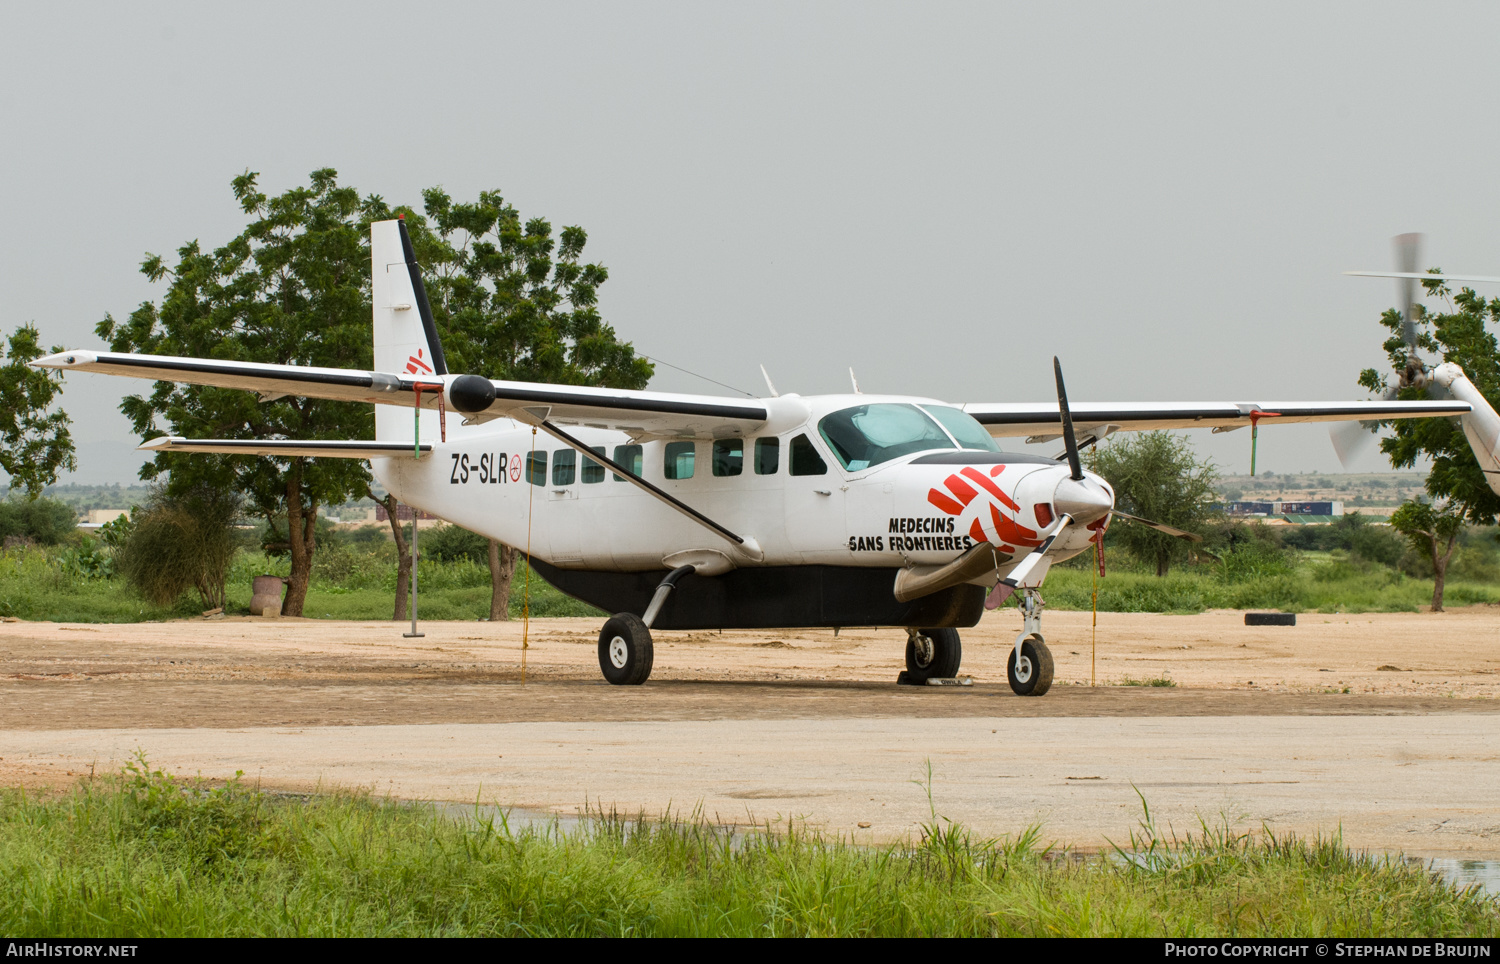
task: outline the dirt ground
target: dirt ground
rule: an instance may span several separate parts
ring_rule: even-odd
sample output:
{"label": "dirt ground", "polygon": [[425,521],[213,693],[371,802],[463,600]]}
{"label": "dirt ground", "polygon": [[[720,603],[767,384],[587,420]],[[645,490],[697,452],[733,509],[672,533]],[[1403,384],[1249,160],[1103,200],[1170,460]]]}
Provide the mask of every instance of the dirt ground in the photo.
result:
{"label": "dirt ground", "polygon": [[[587,803],[631,811],[701,808],[728,820],[805,819],[830,829],[884,838],[907,834],[936,812],[998,835],[1039,821],[1048,837],[1087,847],[1124,836],[1139,814],[1138,787],[1156,811],[1182,828],[1202,817],[1307,832],[1342,831],[1358,847],[1423,854],[1500,857],[1500,608],[1479,607],[1442,614],[1301,615],[1297,627],[1246,627],[1239,611],[1187,616],[1101,613],[1092,661],[1089,613],[1047,613],[1042,624],[1058,666],[1053,691],[1039,700],[1014,697],[1005,683],[1004,661],[1021,621],[1015,612],[992,613],[964,635],[966,687],[897,687],[905,636],[900,631],[658,632],[654,676],[643,687],[610,687],[598,674],[596,620],[533,620],[523,661],[521,623],[425,623],[421,639],[404,639],[402,624],[242,618],[120,625],[0,622],[0,784],[53,787],[118,764],[139,748],[173,771],[222,778],[240,770],[274,788],[363,787],[405,798],[492,802],[568,814]],[[1175,687],[1122,685],[1167,678]]]}

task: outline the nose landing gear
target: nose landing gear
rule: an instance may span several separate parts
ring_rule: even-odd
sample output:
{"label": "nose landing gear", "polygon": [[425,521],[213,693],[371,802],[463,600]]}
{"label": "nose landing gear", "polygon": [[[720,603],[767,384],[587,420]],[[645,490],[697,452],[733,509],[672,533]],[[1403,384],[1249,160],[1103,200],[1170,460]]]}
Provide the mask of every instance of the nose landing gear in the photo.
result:
{"label": "nose landing gear", "polygon": [[1044,604],[1040,594],[1033,589],[1024,589],[1019,605],[1024,621],[1023,631],[1016,637],[1014,648],[1008,660],[1008,679],[1014,693],[1024,696],[1042,696],[1049,690],[1052,683],[1054,668],[1053,659],[1040,631],[1040,615]]}

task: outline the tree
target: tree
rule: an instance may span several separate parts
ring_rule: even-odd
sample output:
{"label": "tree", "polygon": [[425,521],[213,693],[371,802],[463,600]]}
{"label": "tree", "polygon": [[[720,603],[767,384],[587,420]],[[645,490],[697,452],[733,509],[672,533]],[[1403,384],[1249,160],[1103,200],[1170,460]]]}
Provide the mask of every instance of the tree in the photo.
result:
{"label": "tree", "polygon": [[1459,534],[1464,525],[1465,514],[1461,505],[1454,500],[1438,505],[1409,499],[1391,515],[1391,526],[1405,536],[1416,551],[1429,554],[1434,570],[1433,612],[1443,612],[1443,596],[1447,567],[1452,557]]}
{"label": "tree", "polygon": [[[1446,568],[1459,529],[1465,524],[1493,525],[1500,510],[1500,497],[1490,486],[1457,419],[1402,419],[1386,423],[1392,434],[1380,443],[1395,468],[1412,468],[1422,456],[1433,460],[1425,487],[1432,505],[1407,502],[1392,516],[1392,525],[1403,532],[1418,550],[1431,553],[1435,571],[1434,611],[1442,611],[1442,593]],[[1417,304],[1413,312],[1419,350],[1457,364],[1492,405],[1500,404],[1500,346],[1488,326],[1500,323],[1500,298],[1487,301],[1468,288],[1454,296],[1441,281],[1423,281],[1426,293],[1442,299],[1450,310],[1434,313]],[[1402,312],[1391,308],[1382,315],[1380,323],[1392,333],[1383,345],[1395,371],[1407,368],[1409,348],[1401,336]],[[1358,383],[1374,392],[1384,392],[1388,378],[1371,368],[1362,372]],[[1428,391],[1417,384],[1400,389],[1401,399],[1426,400]],[[1401,514],[1407,529],[1395,520]]]}
{"label": "tree", "polygon": [[[1199,532],[1214,513],[1212,506],[1217,475],[1211,461],[1198,459],[1187,439],[1160,430],[1120,438],[1096,448],[1088,457],[1089,468],[1109,481],[1115,490],[1117,506],[1123,511],[1192,532]],[[1165,576],[1172,562],[1184,557],[1189,549],[1185,541],[1146,527],[1127,523],[1112,528],[1119,542],[1137,557],[1154,562],[1157,576]]]}
{"label": "tree", "polygon": [[[407,218],[450,370],[500,379],[635,389],[645,388],[654,367],[618,338],[598,310],[598,289],[608,278],[606,267],[581,261],[588,234],[579,226],[564,227],[554,239],[551,223],[541,217],[524,220],[498,191],[481,192],[476,202],[455,204],[447,193],[437,187],[423,191],[425,216]],[[492,584],[490,619],[507,620],[511,585],[519,551],[490,539],[487,556]]]}
{"label": "tree", "polygon": [[[372,361],[368,223],[391,215],[384,202],[339,185],[335,170],[321,169],[310,174],[310,184],[271,198],[258,190],[256,173],[248,172],[232,180],[233,195],[252,220],[242,233],[221,247],[205,252],[196,240],[181,246],[174,266],[148,253],[140,268],[151,280],[170,282],[159,305],[146,301],[122,324],[107,316],[96,328],[114,350],[269,363],[368,369]],[[148,480],[170,471],[168,490],[179,495],[204,486],[245,493],[252,511],[265,518],[272,530],[267,549],[291,555],[291,566],[283,613],[302,614],[316,546],[315,525],[319,505],[342,503],[366,490],[370,476],[363,461],[160,454],[141,473]],[[262,399],[240,390],[157,382],[150,396],[130,396],[120,406],[143,440],[162,434],[159,422],[165,420],[172,434],[189,437],[331,439],[373,437],[373,421],[365,405],[290,397]]]}
{"label": "tree", "polygon": [[55,483],[60,470],[76,468],[75,452],[69,429],[70,419],[61,409],[49,410],[62,382],[61,373],[55,370],[30,368],[29,363],[42,356],[37,328],[30,324],[19,326],[9,338],[9,348],[0,364],[0,466],[10,477],[12,490],[22,486],[33,500],[49,485]]}

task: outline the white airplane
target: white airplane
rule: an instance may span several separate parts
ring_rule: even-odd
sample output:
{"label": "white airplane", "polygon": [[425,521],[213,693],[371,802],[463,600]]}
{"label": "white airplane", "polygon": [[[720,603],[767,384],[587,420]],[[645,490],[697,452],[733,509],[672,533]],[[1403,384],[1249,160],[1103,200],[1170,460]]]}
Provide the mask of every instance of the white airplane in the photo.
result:
{"label": "white airplane", "polygon": [[[1068,404],[1056,361],[1057,403],[953,403],[899,395],[776,395],[744,399],[492,380],[448,371],[405,224],[396,220],[372,224],[374,372],[76,350],[38,359],[36,366],[243,389],[271,397],[291,395],[375,404],[375,441],[152,439],[140,446],[149,451],[232,453],[271,458],[334,457],[369,459],[374,476],[403,502],[529,553],[533,567],[561,590],[612,613],[598,637],[599,667],[612,684],[641,684],[652,673],[652,629],[888,626],[905,628],[907,681],[953,678],[961,666],[959,632],[1015,593],[1025,621],[1009,656],[1009,683],[1018,695],[1043,695],[1051,685],[1054,664],[1040,630],[1041,587],[1050,566],[1086,550],[1120,512],[1108,481],[1080,466],[1079,449],[1119,431],[1202,428],[1220,431],[1278,423],[1476,415],[1467,401],[1234,402]],[[1000,450],[995,439],[1064,440],[1065,457],[1050,459]],[[1197,538],[1166,526],[1136,520],[1181,537]],[[1493,432],[1481,457],[1496,459]]]}

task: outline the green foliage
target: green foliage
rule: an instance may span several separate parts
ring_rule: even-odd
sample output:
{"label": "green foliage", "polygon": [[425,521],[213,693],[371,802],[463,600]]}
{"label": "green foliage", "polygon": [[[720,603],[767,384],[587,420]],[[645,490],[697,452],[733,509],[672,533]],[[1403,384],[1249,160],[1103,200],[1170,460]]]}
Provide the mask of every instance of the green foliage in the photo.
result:
{"label": "green foliage", "polygon": [[363,796],[275,798],[245,789],[236,780],[221,790],[175,780],[139,760],[121,776],[85,784],[70,796],[43,802],[14,791],[0,792],[0,930],[37,937],[266,935],[287,936],[1241,936],[1493,936],[1500,932],[1497,902],[1476,890],[1460,890],[1399,859],[1356,856],[1336,837],[1311,840],[1208,826],[1182,837],[1159,831],[1148,817],[1111,856],[1054,860],[1036,828],[990,840],[935,815],[916,839],[874,846],[809,831],[794,823],[742,828],[668,816],[656,820],[595,813],[572,830],[478,807],[456,816],[436,807],[380,803]]}
{"label": "green foliage", "polygon": [[1446,502],[1439,506],[1426,502],[1411,500],[1402,504],[1390,517],[1391,527],[1408,539],[1413,549],[1421,553],[1432,552],[1435,545],[1450,544],[1455,540],[1464,523],[1464,511],[1454,502]]}
{"label": "green foliage", "polygon": [[214,788],[199,780],[181,781],[158,769],[152,769],[143,751],[138,750],[133,760],[123,767],[120,783],[120,829],[122,838],[141,842],[153,851],[171,855],[187,866],[200,870],[269,853],[275,836],[267,828],[267,797],[243,787],[239,771],[225,786]]}
{"label": "green foliage", "polygon": [[121,572],[141,595],[158,606],[169,606],[190,587],[197,590],[204,608],[224,607],[227,572],[235,551],[232,529],[242,506],[233,492],[206,485],[201,486],[175,493],[163,486],[154,491],[147,505],[134,514],[130,535],[118,555]]}
{"label": "green foliage", "polygon": [[[1211,461],[1198,459],[1187,439],[1165,431],[1141,433],[1115,439],[1094,449],[1088,456],[1088,467],[1105,478],[1115,488],[1116,506],[1126,512],[1195,533],[1217,514],[1214,509],[1216,473]],[[1111,539],[1142,559],[1153,560],[1158,576],[1165,576],[1171,564],[1188,556],[1190,543],[1147,527],[1121,520],[1111,528]]]}
{"label": "green foliage", "polygon": [[15,536],[31,540],[42,545],[56,545],[76,529],[76,519],[74,511],[61,502],[43,497],[26,500],[13,497],[0,500],[0,539],[9,536]]}
{"label": "green foliage", "polygon": [[105,545],[111,548],[117,549],[123,546],[128,540],[134,528],[131,516],[121,515],[103,524],[95,531]]}
{"label": "green foliage", "polygon": [[488,539],[456,525],[445,524],[423,532],[419,543],[422,554],[444,562],[464,560],[487,565],[488,555]]}
{"label": "green foliage", "polygon": [[407,218],[450,370],[493,378],[636,389],[644,388],[654,369],[603,321],[598,308],[598,289],[608,278],[607,269],[599,263],[580,264],[588,234],[579,226],[564,227],[554,239],[551,223],[541,217],[524,220],[498,191],[482,191],[475,203],[456,203],[439,187],[423,191],[426,218],[413,214]]}
{"label": "green foliage", "polygon": [[1288,551],[1267,540],[1252,539],[1238,543],[1222,554],[1220,562],[1221,577],[1227,584],[1292,576],[1297,567],[1294,553]]}
{"label": "green foliage", "polygon": [[[1427,480],[1427,492],[1437,501],[1451,501],[1461,516],[1472,524],[1493,524],[1500,509],[1500,496],[1491,489],[1457,419],[1399,419],[1386,423],[1392,435],[1380,443],[1395,468],[1409,468],[1425,455],[1434,461]],[[1450,311],[1433,313],[1418,304],[1414,320],[1418,333],[1418,346],[1429,355],[1440,354],[1444,361],[1456,363],[1491,404],[1500,406],[1500,344],[1486,326],[1500,322],[1500,298],[1487,301],[1468,288],[1454,296],[1441,281],[1422,282],[1427,295],[1443,298]],[[1392,333],[1383,344],[1394,371],[1406,369],[1408,349],[1401,337],[1402,313],[1394,308],[1383,313],[1380,323]],[[1389,379],[1372,368],[1362,372],[1358,383],[1374,392],[1384,391]],[[1425,388],[1411,385],[1400,392],[1402,400],[1428,400]]]}
{"label": "green foliage", "polygon": [[[0,615],[27,619],[78,622],[134,622],[196,617],[204,607],[192,594],[184,594],[163,606],[145,599],[122,580],[105,579],[71,562],[74,546],[26,550],[14,549],[0,556]],[[351,544],[318,553],[308,594],[307,615],[319,618],[386,620],[391,616],[390,600],[396,584],[395,545],[388,540],[377,544]],[[467,560],[449,563],[425,558],[420,566],[422,620],[476,620],[486,618],[490,610],[490,580],[486,566]],[[259,574],[287,575],[288,560],[266,556],[257,549],[239,548],[226,573],[225,608],[231,614],[248,615],[252,579]],[[530,575],[531,613],[535,617],[570,616],[602,617],[600,610],[563,594],[534,573]],[[517,568],[517,587],[510,600],[510,616],[519,618],[527,572],[523,561]]]}
{"label": "green foliage", "polygon": [[115,556],[112,548],[84,535],[73,544],[64,548],[57,556],[58,565],[62,572],[68,576],[82,580],[111,578],[115,573]]}
{"label": "green foliage", "polygon": [[76,468],[74,445],[69,430],[70,418],[60,409],[48,411],[62,384],[61,372],[32,368],[29,363],[43,355],[37,329],[30,323],[17,328],[10,337],[8,351],[0,352],[0,467],[10,476],[12,489],[21,486],[34,498],[55,481],[60,470]]}
{"label": "green foliage", "polygon": [[[251,221],[241,234],[209,252],[193,241],[180,247],[173,265],[158,255],[147,255],[140,270],[153,281],[169,281],[160,303],[145,302],[122,324],[107,315],[96,329],[114,350],[254,362],[368,369],[372,361],[368,223],[391,213],[377,197],[362,200],[354,189],[339,185],[333,169],[313,171],[309,184],[272,197],[258,191],[256,174],[248,172],[233,181],[234,196]],[[161,453],[142,472],[149,479],[171,470],[170,487],[175,494],[203,485],[244,494],[252,510],[266,518],[292,520],[277,540],[291,547],[295,571],[287,611],[300,614],[300,594],[315,546],[313,528],[318,505],[339,504],[363,495],[370,477],[363,461],[340,459],[280,459],[218,455],[181,456]],[[121,407],[143,440],[160,434],[164,422],[172,434],[195,438],[257,439],[275,437],[313,440],[373,437],[373,423],[368,405],[289,397],[263,403],[251,392],[157,381],[152,394],[126,397]]]}
{"label": "green foliage", "polygon": [[[1274,609],[1289,612],[1413,612],[1430,602],[1431,585],[1384,567],[1355,566],[1345,561],[1308,557],[1293,574],[1226,580],[1221,565],[1183,567],[1164,578],[1112,565],[1106,578],[1098,580],[1098,609],[1107,612],[1197,613],[1209,609]],[[1043,592],[1049,608],[1088,611],[1092,604],[1093,577],[1087,570],[1055,566],[1049,573]],[[1500,587],[1492,582],[1453,582],[1448,583],[1447,598],[1456,605],[1500,604]]]}

